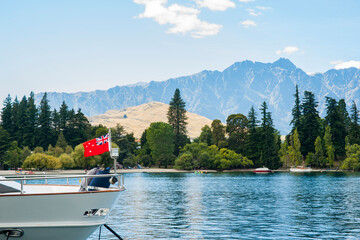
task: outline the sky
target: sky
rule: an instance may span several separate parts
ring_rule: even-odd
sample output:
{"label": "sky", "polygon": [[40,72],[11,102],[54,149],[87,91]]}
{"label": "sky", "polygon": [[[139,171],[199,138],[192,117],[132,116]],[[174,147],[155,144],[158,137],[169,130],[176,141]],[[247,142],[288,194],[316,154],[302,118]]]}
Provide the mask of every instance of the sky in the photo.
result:
{"label": "sky", "polygon": [[103,90],[113,87],[141,82],[162,81],[172,78],[194,74],[204,70],[223,70],[235,62],[247,60],[263,62],[273,62],[282,57],[288,58],[298,67],[309,73],[324,72],[333,68],[360,67],[360,1],[355,0],[185,0],[3,0],[0,3],[0,100],[2,101],[9,95],[21,99],[24,95],[29,97],[30,92],[72,92]]}

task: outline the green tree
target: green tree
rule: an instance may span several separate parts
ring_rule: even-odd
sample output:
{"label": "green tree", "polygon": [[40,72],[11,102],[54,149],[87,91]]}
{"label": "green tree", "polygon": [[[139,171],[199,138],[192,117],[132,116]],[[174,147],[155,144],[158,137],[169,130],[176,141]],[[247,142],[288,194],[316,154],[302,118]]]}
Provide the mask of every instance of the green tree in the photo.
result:
{"label": "green tree", "polygon": [[101,156],[98,155],[89,157],[85,157],[84,154],[84,148],[82,144],[80,144],[76,146],[74,150],[71,154],[72,159],[73,158],[75,165],[75,166],[87,169],[89,169],[92,167],[96,166],[97,164],[101,164]]}
{"label": "green tree", "polygon": [[53,148],[53,154],[55,157],[59,157],[64,153],[64,149],[60,147],[57,147]]}
{"label": "green tree", "polygon": [[344,99],[340,99],[338,103],[338,109],[341,121],[342,122],[344,123],[346,132],[345,133],[347,136],[349,128],[351,120],[348,112],[347,109],[346,103]]}
{"label": "green tree", "polygon": [[315,149],[314,160],[313,165],[318,166],[324,166],[326,165],[326,161],[324,151],[323,144],[320,136],[318,136],[315,141]]}
{"label": "green tree", "polygon": [[338,103],[337,103],[335,99],[328,97],[326,97],[326,110],[327,114],[325,118],[325,123],[330,126],[331,130],[332,139],[333,146],[335,150],[335,158],[338,156],[344,156],[345,154],[345,136],[346,138],[345,117],[343,112],[343,116],[341,116]]}
{"label": "green tree", "polygon": [[75,115],[75,121],[74,128],[75,126],[75,131],[73,130],[75,133],[75,137],[73,138],[72,145],[76,145],[80,143],[85,142],[89,137],[90,139],[90,132],[91,126],[88,120],[82,112],[81,109],[78,109],[77,113]]}
{"label": "green tree", "polygon": [[[208,145],[205,143],[188,143],[190,144],[186,144],[180,151],[181,154],[187,153],[191,153],[192,155],[192,164],[193,168],[198,169],[202,167],[208,167],[206,166],[201,165],[201,161],[206,159],[201,159],[201,157],[202,153],[207,152]],[[203,157],[205,157],[204,155]]]}
{"label": "green tree", "polygon": [[290,160],[295,166],[300,165],[302,165],[302,157],[300,149],[301,149],[301,141],[300,143],[298,132],[296,128],[293,135],[291,138],[291,145],[289,149]]}
{"label": "green tree", "polygon": [[247,151],[245,155],[250,159],[253,161],[255,166],[259,166],[262,164],[259,162],[260,158],[261,152],[259,149],[260,133],[258,126],[259,121],[257,119],[257,115],[253,106],[252,106],[248,114],[249,130],[248,137],[246,143],[246,149]]}
{"label": "green tree", "polygon": [[205,143],[209,146],[211,146],[213,143],[211,128],[207,125],[205,125],[205,126],[201,128],[201,133],[199,139],[200,142]]}
{"label": "green tree", "polygon": [[133,133],[129,134],[125,131],[124,127],[117,123],[116,127],[111,129],[111,139],[113,143],[116,143],[119,147],[119,154],[118,161],[123,164],[124,159],[131,158],[134,153],[136,149],[135,139],[133,135]]}
{"label": "green tree", "polygon": [[67,127],[69,119],[69,110],[67,105],[64,100],[60,106],[59,113],[59,118],[60,130],[67,132]]}
{"label": "green tree", "polygon": [[61,130],[60,129],[60,116],[57,110],[55,108],[52,113],[51,120],[52,118],[52,127],[54,135],[54,137],[59,135]]}
{"label": "green tree", "polygon": [[258,164],[266,166],[273,169],[280,167],[280,159],[278,154],[279,150],[278,139],[277,133],[273,126],[273,120],[272,122],[271,112],[268,112],[268,108],[266,102],[263,102],[260,109],[261,110],[262,118],[261,126],[259,130],[260,137],[258,142],[260,153],[260,158]]}
{"label": "green tree", "polygon": [[320,126],[319,119],[320,119],[317,109],[318,104],[313,93],[311,92],[305,91],[303,101],[301,105],[302,113],[302,119],[300,127],[298,130],[301,143],[301,152],[304,157],[310,152],[314,152],[314,144],[316,139],[320,134]]}
{"label": "green tree", "polygon": [[360,144],[360,136],[359,117],[359,110],[358,110],[355,102],[353,100],[353,103],[351,109],[350,119],[349,130],[348,135],[349,133],[349,141],[351,145],[354,144]]}
{"label": "green tree", "polygon": [[191,153],[185,153],[181,155],[175,160],[175,166],[174,166],[176,169],[191,170],[193,169],[193,164],[192,166],[193,158],[193,157]]}
{"label": "green tree", "polygon": [[26,122],[24,122],[25,127],[23,145],[27,146],[31,149],[35,148],[35,139],[37,127],[38,117],[38,112],[37,108],[35,104],[35,99],[34,94],[35,93],[31,92],[27,102],[26,118]]}
{"label": "green tree", "polygon": [[62,167],[61,163],[59,159],[53,156],[44,154],[42,153],[35,153],[26,158],[22,166],[23,168],[28,169],[37,169],[41,170],[46,169],[59,169]]}
{"label": "green tree", "polygon": [[280,156],[280,160],[285,168],[288,168],[290,165],[290,156],[288,147],[289,147],[288,143],[289,142],[285,141],[281,144],[281,147],[279,153]]}
{"label": "green tree", "polygon": [[39,125],[37,133],[37,145],[46,148],[49,144],[53,144],[53,134],[51,124],[52,124],[51,117],[51,112],[49,102],[47,98],[47,93],[45,93],[40,103],[39,112],[39,116],[38,121]]}
{"label": "green tree", "polygon": [[5,165],[9,168],[15,168],[15,169],[21,166],[22,162],[21,161],[21,150],[18,146],[17,142],[15,141],[13,141],[9,149],[6,153],[4,159]]}
{"label": "green tree", "polygon": [[225,142],[225,128],[221,122],[220,120],[216,119],[212,121],[211,127],[212,137],[214,144],[220,148],[224,147],[226,146]]}
{"label": "green tree", "polygon": [[151,151],[152,158],[157,162],[158,166],[163,166],[167,167],[167,165],[172,165],[174,157],[173,155],[174,149],[174,132],[172,126],[166,123],[162,122],[155,122],[151,124],[149,128],[148,128],[146,137]]}
{"label": "green tree", "polygon": [[248,119],[242,114],[231,114],[227,119],[226,124],[226,131],[228,134],[228,148],[235,151],[237,153],[239,153],[243,154],[246,152],[246,148],[245,144],[248,133]]}
{"label": "green tree", "polygon": [[5,156],[5,154],[9,149],[11,146],[10,144],[11,140],[10,135],[1,125],[0,127],[0,168],[3,169],[3,164]]}
{"label": "green tree", "polygon": [[75,165],[75,163],[73,159],[69,154],[64,153],[59,156],[60,163],[61,161],[62,168],[66,169],[70,169],[74,167]]}
{"label": "green tree", "polygon": [[172,126],[175,136],[174,144],[175,148],[174,154],[177,156],[179,153],[179,148],[184,146],[188,141],[189,143],[187,136],[186,137],[187,132],[186,127],[187,123],[186,121],[187,119],[185,106],[186,106],[185,102],[183,100],[180,95],[180,90],[176,88],[174,95],[169,104],[169,108],[167,114],[168,119],[168,123]]}
{"label": "green tree", "polygon": [[290,124],[293,126],[292,129],[292,134],[295,130],[300,128],[301,120],[301,111],[300,100],[298,88],[298,85],[296,85],[296,91],[294,95],[295,99],[295,104],[292,110],[292,115],[293,117]]}
{"label": "green tree", "polygon": [[327,162],[330,166],[331,167],[333,166],[335,158],[335,150],[333,146],[332,139],[331,128],[330,126],[326,126],[324,138],[325,146],[327,157]]}
{"label": "green tree", "polygon": [[346,153],[347,157],[346,158],[343,162],[340,168],[344,170],[359,170],[360,168],[360,145],[356,144],[354,144],[346,147]]}
{"label": "green tree", "polygon": [[72,147],[68,145],[67,147],[66,145],[65,152],[66,154],[70,154],[70,156],[73,151]]}
{"label": "green tree", "polygon": [[102,128],[97,128],[95,135],[93,137],[95,138],[103,136],[107,134],[108,134],[109,130],[105,127],[100,127]]}
{"label": "green tree", "polygon": [[44,153],[44,151],[43,147],[39,146],[34,149],[34,153]]}
{"label": "green tree", "polygon": [[219,155],[218,156],[215,161],[215,166],[216,164],[217,168],[221,170],[238,168],[249,167],[253,166],[253,162],[240,154],[238,154],[234,151],[224,148],[222,148],[217,155]]}
{"label": "green tree", "polygon": [[25,146],[25,148],[24,146],[21,152],[20,160],[21,164],[22,166],[22,164],[27,157],[31,155],[31,151],[29,147]]}
{"label": "green tree", "polygon": [[59,133],[58,138],[56,145],[56,147],[59,147],[65,150],[68,145],[63,134],[63,131],[60,131],[60,135]]}
{"label": "green tree", "polygon": [[[66,129],[67,133],[66,135],[64,131],[65,140],[66,139],[68,143],[68,144],[72,146],[73,147],[85,141],[90,138],[91,127],[89,122],[88,120],[81,111],[81,109],[80,109],[75,113],[74,109],[71,109],[68,113],[68,123]],[[108,134],[108,129],[104,128],[102,133],[99,129],[97,129],[96,136],[97,137]]]}
{"label": "green tree", "polygon": [[[139,156],[140,154],[143,159],[143,161],[144,161],[151,165],[153,164],[153,162],[150,156],[151,155],[151,151],[148,143],[147,140],[146,135],[147,137],[147,129],[145,129],[140,139],[140,149],[136,151]],[[148,164],[147,166],[149,166]]]}
{"label": "green tree", "polygon": [[3,104],[3,108],[1,112],[1,127],[10,134],[12,134],[12,100],[10,96],[11,95],[8,95]]}
{"label": "green tree", "polygon": [[26,125],[24,123],[28,122],[27,121],[27,105],[28,105],[26,97],[24,96],[20,102],[18,106],[17,116],[15,117],[14,118],[14,125],[16,125],[17,131],[15,134],[15,139],[20,147],[24,146],[24,138],[26,129]]}
{"label": "green tree", "polygon": [[12,141],[16,141],[21,138],[19,127],[19,123],[20,123],[19,117],[20,113],[19,112],[20,104],[17,98],[16,96],[12,105],[11,120],[11,135]]}

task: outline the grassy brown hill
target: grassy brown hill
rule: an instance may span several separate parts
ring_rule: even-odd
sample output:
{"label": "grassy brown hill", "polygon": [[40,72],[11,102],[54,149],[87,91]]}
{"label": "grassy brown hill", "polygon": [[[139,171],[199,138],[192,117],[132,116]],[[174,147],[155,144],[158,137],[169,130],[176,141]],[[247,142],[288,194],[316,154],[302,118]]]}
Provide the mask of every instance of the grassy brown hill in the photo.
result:
{"label": "grassy brown hill", "polygon": [[[152,102],[133,107],[129,107],[121,110],[110,110],[103,114],[94,116],[88,118],[91,124],[94,125],[101,124],[108,127],[114,127],[118,123],[123,126],[125,130],[129,133],[133,132],[135,137],[140,138],[144,130],[149,127],[152,122],[167,122],[167,112],[170,105],[158,102]],[[212,120],[194,113],[187,112],[188,121],[187,129],[189,138],[194,138],[199,136],[201,132],[201,128],[205,125],[211,125]]]}

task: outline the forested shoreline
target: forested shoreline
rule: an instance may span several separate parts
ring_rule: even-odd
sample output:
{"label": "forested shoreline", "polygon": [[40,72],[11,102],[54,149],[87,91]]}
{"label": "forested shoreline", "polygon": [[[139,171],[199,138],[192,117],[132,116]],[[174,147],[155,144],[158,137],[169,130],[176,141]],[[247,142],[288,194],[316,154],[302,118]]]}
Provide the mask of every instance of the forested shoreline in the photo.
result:
{"label": "forested shoreline", "polygon": [[[118,163],[125,167],[151,166],[189,170],[196,169],[214,169],[219,170],[260,167],[265,166],[272,169],[287,168],[291,166],[306,165],[321,168],[360,170],[360,142],[359,112],[354,101],[348,113],[344,99],[336,100],[326,96],[326,116],[322,119],[317,111],[318,103],[313,93],[305,91],[302,99],[296,85],[294,97],[294,106],[292,110],[291,131],[283,140],[279,131],[274,127],[272,117],[266,102],[262,103],[258,111],[252,106],[247,115],[239,113],[229,115],[224,125],[219,119],[213,120],[211,126],[205,125],[198,138],[190,140],[187,134],[186,104],[181,97],[179,89],[176,89],[168,110],[168,122],[154,122],[143,133],[139,142],[135,140],[133,133],[127,133],[120,124],[111,129],[113,147],[120,147]],[[88,168],[98,165],[110,166],[112,161],[108,152],[101,155],[85,158],[82,142],[107,134],[108,129],[103,125],[92,126],[80,109],[70,109],[64,101],[59,109],[51,110],[46,92],[39,105],[35,104],[34,94],[30,93],[29,97],[23,97],[20,101],[9,96],[4,100],[1,112],[0,133],[0,169],[7,169],[65,169]]]}

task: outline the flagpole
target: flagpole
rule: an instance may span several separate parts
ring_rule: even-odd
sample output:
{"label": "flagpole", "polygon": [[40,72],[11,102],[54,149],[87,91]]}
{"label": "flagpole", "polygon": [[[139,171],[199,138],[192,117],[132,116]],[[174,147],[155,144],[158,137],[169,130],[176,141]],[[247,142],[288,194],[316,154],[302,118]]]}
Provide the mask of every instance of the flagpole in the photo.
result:
{"label": "flagpole", "polygon": [[109,142],[109,150],[111,158],[113,158],[114,162],[114,174],[116,174],[116,169],[117,171],[116,166],[116,157],[113,157],[112,154],[111,139],[111,128],[109,128],[109,138],[108,136]]}

